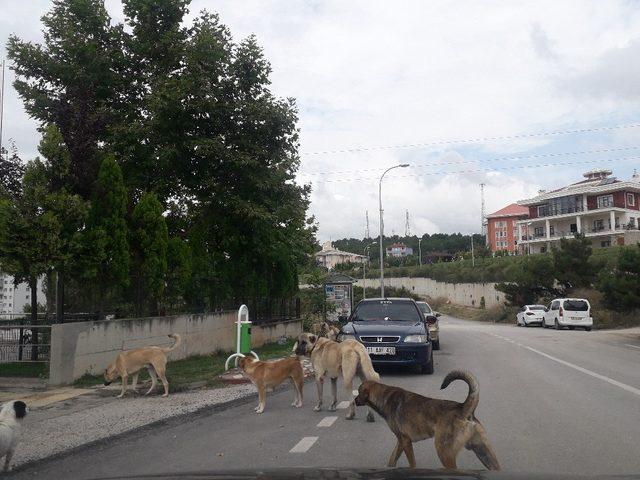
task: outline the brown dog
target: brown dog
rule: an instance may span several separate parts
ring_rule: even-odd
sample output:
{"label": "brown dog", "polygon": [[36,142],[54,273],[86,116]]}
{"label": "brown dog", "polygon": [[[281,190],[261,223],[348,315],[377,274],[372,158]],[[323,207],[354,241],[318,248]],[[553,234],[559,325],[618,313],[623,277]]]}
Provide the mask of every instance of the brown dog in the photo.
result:
{"label": "brown dog", "polygon": [[465,381],[469,386],[469,393],[464,403],[430,398],[396,387],[370,381],[364,382],[360,387],[355,401],[356,405],[368,405],[382,416],[397,439],[397,443],[388,462],[388,466],[394,467],[403,451],[413,469],[416,465],[412,443],[434,437],[437,454],[444,467],[448,469],[457,469],[456,457],[462,447],[473,451],[486,468],[490,470],[500,470],[500,466],[481,423],[474,415],[479,399],[478,383],[474,376],[465,371],[452,371],[444,379],[440,389],[446,388],[452,381],[459,379]]}
{"label": "brown dog", "polygon": [[135,393],[139,372],[143,368],[147,368],[153,384],[145,394],[146,395],[150,394],[155,388],[157,384],[156,374],[163,383],[164,391],[163,397],[168,397],[168,382],[166,378],[166,367],[167,359],[166,354],[177,348],[181,342],[181,336],[177,334],[170,334],[169,337],[175,340],[174,346],[166,347],[150,346],[121,352],[112,363],[109,364],[104,373],[104,385],[106,386],[110,384],[119,377],[122,379],[122,387],[121,394],[116,397],[121,399],[125,394],[127,390],[127,382],[129,373],[133,375],[132,388]]}
{"label": "brown dog", "polygon": [[266,392],[281,384],[285,379],[290,378],[295,390],[295,397],[292,406],[299,408],[302,407],[303,397],[303,388],[304,376],[301,364],[297,357],[291,357],[275,361],[258,361],[250,357],[244,357],[239,360],[239,366],[247,376],[258,389],[259,399],[259,404],[254,410],[259,414],[263,413],[266,403]]}
{"label": "brown dog", "polygon": [[316,335],[325,337],[333,341],[338,341],[338,336],[340,332],[340,329],[326,322],[319,322],[311,325],[311,333]]}

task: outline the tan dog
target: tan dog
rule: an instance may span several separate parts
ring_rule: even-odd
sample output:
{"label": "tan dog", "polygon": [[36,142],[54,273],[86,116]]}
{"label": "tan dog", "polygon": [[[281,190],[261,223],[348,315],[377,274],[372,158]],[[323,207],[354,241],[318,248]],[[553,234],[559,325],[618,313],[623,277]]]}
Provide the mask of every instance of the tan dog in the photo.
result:
{"label": "tan dog", "polygon": [[500,466],[481,423],[474,415],[479,399],[478,383],[474,376],[465,371],[452,371],[444,379],[440,389],[446,388],[452,381],[459,379],[465,381],[469,386],[469,393],[464,403],[430,398],[399,388],[369,381],[364,382],[359,388],[359,393],[355,400],[357,405],[369,405],[385,419],[392,432],[396,435],[397,443],[388,462],[389,467],[394,467],[403,451],[413,469],[416,465],[412,443],[434,437],[437,455],[445,468],[457,469],[456,458],[462,447],[473,451],[486,468],[490,470],[500,470]]}
{"label": "tan dog", "polygon": [[116,397],[121,398],[126,394],[128,375],[133,374],[132,388],[135,393],[139,372],[143,368],[147,368],[153,384],[145,394],[146,395],[150,394],[155,388],[157,384],[156,374],[163,383],[164,389],[163,397],[168,397],[168,382],[166,378],[166,365],[167,361],[166,354],[177,348],[181,342],[181,336],[177,334],[170,334],[169,337],[175,340],[174,346],[166,347],[150,346],[121,352],[112,363],[109,364],[104,374],[105,382],[105,386],[110,384],[119,377],[122,379],[122,389],[121,394]]}
{"label": "tan dog", "polygon": [[295,390],[295,398],[291,405],[297,408],[302,407],[304,374],[300,361],[297,357],[291,357],[275,361],[258,361],[251,357],[244,357],[239,360],[239,366],[247,376],[258,389],[259,399],[259,403],[255,410],[258,414],[263,413],[266,405],[266,392],[271,390],[290,377]]}
{"label": "tan dog", "polygon": [[[369,356],[364,346],[356,340],[347,340],[340,343],[308,333],[301,333],[294,347],[294,352],[298,355],[309,356],[313,365],[318,393],[318,404],[314,407],[314,411],[321,411],[323,402],[323,388],[324,378],[328,376],[331,380],[332,394],[331,412],[335,410],[337,405],[337,378],[342,375],[345,388],[349,396],[353,398],[353,380],[356,374],[363,380],[370,380],[379,381],[379,376],[374,370]],[[355,415],[355,405],[352,399],[345,419],[353,419]],[[369,411],[367,421],[374,422],[373,413]]]}
{"label": "tan dog", "polygon": [[332,325],[330,325],[326,322],[319,322],[312,324],[310,332],[318,336],[322,336],[328,338],[333,341],[338,341],[338,336],[340,332],[340,329]]}

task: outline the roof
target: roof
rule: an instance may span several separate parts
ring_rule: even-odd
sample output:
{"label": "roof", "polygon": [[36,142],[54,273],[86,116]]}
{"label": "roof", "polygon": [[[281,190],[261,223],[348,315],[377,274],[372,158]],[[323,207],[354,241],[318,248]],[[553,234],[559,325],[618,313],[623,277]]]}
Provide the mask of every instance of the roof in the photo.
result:
{"label": "roof", "polygon": [[487,215],[487,218],[507,217],[529,215],[529,209],[523,206],[513,203],[491,214]]}
{"label": "roof", "polygon": [[411,248],[409,247],[403,243],[394,243],[386,247],[387,249],[394,248]]}
{"label": "roof", "polygon": [[347,275],[339,273],[333,273],[328,276],[325,281],[325,284],[348,283],[355,283],[355,279]]}

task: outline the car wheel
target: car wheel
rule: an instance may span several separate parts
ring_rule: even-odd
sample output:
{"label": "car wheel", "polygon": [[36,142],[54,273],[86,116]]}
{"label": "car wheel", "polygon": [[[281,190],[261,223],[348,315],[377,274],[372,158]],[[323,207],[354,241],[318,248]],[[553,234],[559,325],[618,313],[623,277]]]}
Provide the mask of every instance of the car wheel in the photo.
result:
{"label": "car wheel", "polygon": [[554,325],[555,330],[560,330],[560,326],[558,321],[556,318]]}
{"label": "car wheel", "polygon": [[569,326],[569,330],[573,330],[576,328],[573,326]]}
{"label": "car wheel", "polygon": [[420,373],[423,374],[433,374],[434,372],[433,354],[432,351],[430,357],[429,362],[420,366]]}
{"label": "car wheel", "polygon": [[543,318],[543,321],[541,323],[541,327],[544,329],[548,328],[547,327],[545,320]]}
{"label": "car wheel", "polygon": [[592,327],[585,327],[585,331],[591,331]]}
{"label": "car wheel", "polygon": [[439,340],[437,340],[432,342],[433,348],[433,350],[440,350],[440,347]]}

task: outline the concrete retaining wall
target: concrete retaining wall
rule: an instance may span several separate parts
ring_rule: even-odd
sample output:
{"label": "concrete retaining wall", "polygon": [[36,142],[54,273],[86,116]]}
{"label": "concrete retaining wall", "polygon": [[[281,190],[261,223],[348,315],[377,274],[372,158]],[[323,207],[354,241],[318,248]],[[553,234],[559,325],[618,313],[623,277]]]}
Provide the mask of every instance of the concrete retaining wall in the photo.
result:
{"label": "concrete retaining wall", "polygon": [[[503,292],[500,292],[495,289],[495,283],[449,283],[439,282],[429,278],[409,277],[399,277],[395,278],[385,278],[385,286],[389,286],[399,288],[404,287],[409,290],[418,295],[424,295],[434,298],[443,297],[448,299],[452,303],[472,307],[480,307],[481,297],[485,297],[485,304],[487,308],[498,305],[502,305],[505,301]],[[367,286],[379,286],[379,281],[372,279],[367,279]],[[363,283],[361,279],[356,282],[356,285],[362,287]]]}
{"label": "concrete retaining wall", "polygon": [[[173,341],[166,336],[171,333],[179,333],[182,337],[182,344],[168,355],[170,360],[176,360],[195,355],[209,354],[216,351],[235,351],[235,343],[237,311],[228,312],[133,319],[124,319],[62,324],[53,325],[51,332],[50,385],[68,384],[87,373],[95,375],[103,372],[107,365],[121,351],[152,345],[169,346]],[[275,341],[282,336],[295,337],[302,331],[302,320],[252,327],[252,347],[258,347],[269,342]]]}

